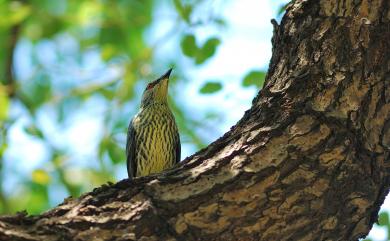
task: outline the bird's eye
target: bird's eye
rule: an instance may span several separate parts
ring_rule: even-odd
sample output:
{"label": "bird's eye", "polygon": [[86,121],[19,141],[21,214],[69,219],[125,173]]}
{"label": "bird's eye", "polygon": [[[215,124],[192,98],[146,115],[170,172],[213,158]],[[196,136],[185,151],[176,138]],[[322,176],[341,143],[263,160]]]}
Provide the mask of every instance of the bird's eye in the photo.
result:
{"label": "bird's eye", "polygon": [[148,90],[152,89],[155,85],[155,83],[153,82],[151,83],[149,83],[146,88]]}

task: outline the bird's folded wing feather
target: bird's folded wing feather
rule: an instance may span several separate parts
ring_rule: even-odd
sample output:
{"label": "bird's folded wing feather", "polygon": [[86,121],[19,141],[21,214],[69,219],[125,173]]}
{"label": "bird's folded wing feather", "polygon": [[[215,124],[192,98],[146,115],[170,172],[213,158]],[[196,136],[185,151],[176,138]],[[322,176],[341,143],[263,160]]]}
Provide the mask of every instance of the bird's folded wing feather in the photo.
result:
{"label": "bird's folded wing feather", "polygon": [[181,147],[180,136],[178,132],[177,135],[177,139],[176,154],[176,163],[180,162],[181,158]]}
{"label": "bird's folded wing feather", "polygon": [[131,179],[135,177],[136,172],[136,168],[135,157],[136,149],[135,130],[133,124],[133,120],[131,120],[129,125],[128,128],[127,137],[126,150],[127,164],[127,168],[129,179]]}

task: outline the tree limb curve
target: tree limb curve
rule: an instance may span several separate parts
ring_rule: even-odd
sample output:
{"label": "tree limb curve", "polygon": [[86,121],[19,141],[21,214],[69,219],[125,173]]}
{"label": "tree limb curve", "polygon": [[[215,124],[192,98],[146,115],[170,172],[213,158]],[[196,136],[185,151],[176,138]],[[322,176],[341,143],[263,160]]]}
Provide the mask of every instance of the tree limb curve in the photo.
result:
{"label": "tree limb curve", "polygon": [[388,0],[361,0],[357,1],[327,0],[297,0],[289,5],[280,25],[274,22],[273,53],[265,85],[241,120],[222,137],[204,149],[186,159],[175,168],[159,175],[121,181],[115,184],[102,186],[77,198],[67,200],[60,205],[38,216],[27,216],[22,213],[16,215],[0,217],[0,239],[5,240],[355,240],[366,235],[377,218],[379,208],[390,188],[390,74],[390,9]]}

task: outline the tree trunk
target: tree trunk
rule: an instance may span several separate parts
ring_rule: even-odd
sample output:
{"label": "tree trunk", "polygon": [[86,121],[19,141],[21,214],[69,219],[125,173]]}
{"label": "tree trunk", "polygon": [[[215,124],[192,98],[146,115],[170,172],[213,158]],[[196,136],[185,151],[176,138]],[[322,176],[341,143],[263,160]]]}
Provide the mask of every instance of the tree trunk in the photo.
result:
{"label": "tree trunk", "polygon": [[389,158],[390,148],[390,47],[390,2],[386,0],[360,0],[352,1],[330,0],[298,0],[289,6],[280,26],[274,22],[273,53],[265,86],[254,100],[251,108],[229,132],[206,148],[185,160],[176,168],[159,175],[121,181],[115,184],[103,186],[74,199],[69,199],[57,207],[41,215],[30,217],[22,213],[12,216],[1,216],[0,221],[0,239],[5,240],[355,240],[366,235],[377,218],[378,211],[390,186]]}

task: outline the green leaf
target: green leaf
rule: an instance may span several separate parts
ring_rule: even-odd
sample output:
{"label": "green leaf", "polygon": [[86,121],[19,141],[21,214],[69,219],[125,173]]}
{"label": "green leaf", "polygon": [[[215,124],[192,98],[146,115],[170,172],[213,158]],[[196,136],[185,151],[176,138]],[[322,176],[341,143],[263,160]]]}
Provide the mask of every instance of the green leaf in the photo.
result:
{"label": "green leaf", "polygon": [[115,49],[115,45],[106,43],[106,44],[103,45],[101,51],[101,56],[104,61],[107,61],[111,59],[116,55],[118,54],[118,52],[116,48]]}
{"label": "green leaf", "polygon": [[7,148],[7,144],[4,142],[0,142],[0,159],[2,157],[4,153]]}
{"label": "green leaf", "polygon": [[207,54],[212,55],[213,55],[216,49],[220,43],[221,42],[218,38],[214,37],[213,37],[209,39],[208,39],[205,43],[203,47],[203,49]]}
{"label": "green leaf", "polygon": [[204,84],[200,90],[200,93],[205,94],[211,94],[220,91],[222,88],[222,84],[220,82],[210,81],[209,83],[208,81],[205,85]]}
{"label": "green leaf", "polygon": [[49,201],[48,192],[48,186],[37,183],[33,181],[29,181],[25,184],[28,188],[29,192],[24,191],[23,193],[19,194],[19,198],[20,200],[20,195],[23,195],[23,201],[27,203],[29,205],[24,205],[24,206],[27,210],[28,213],[32,214],[36,214],[48,208],[49,204],[48,199]]}
{"label": "green leaf", "polygon": [[45,21],[39,22],[42,24],[41,27],[41,34],[40,38],[51,38],[55,35],[60,32],[64,29],[66,28],[66,24],[63,20],[62,18],[54,16],[48,16],[46,15],[45,17],[41,16],[43,18],[45,18]]}
{"label": "green leaf", "polygon": [[94,23],[94,21],[99,21],[104,10],[103,8],[104,6],[103,4],[97,1],[80,1],[78,8],[78,9],[79,10],[74,13],[74,20],[75,24],[77,24],[81,26],[86,26],[90,24]]}
{"label": "green leaf", "polygon": [[108,147],[110,143],[110,141],[108,137],[104,137],[101,141],[98,148],[98,157],[101,159],[103,159],[104,154],[108,148]]}
{"label": "green leaf", "polygon": [[127,67],[122,81],[117,89],[116,94],[115,94],[119,101],[122,103],[134,97],[134,87],[138,79],[137,78],[137,77],[130,67]]}
{"label": "green leaf", "polygon": [[214,37],[209,39],[208,39],[202,47],[198,52],[195,60],[196,64],[201,64],[214,55],[219,44],[220,44],[220,40],[218,38]]}
{"label": "green leaf", "polygon": [[108,153],[111,160],[114,164],[116,164],[124,161],[126,157],[125,156],[125,151],[115,142],[111,140],[108,146]]}
{"label": "green leaf", "polygon": [[0,84],[0,121],[7,119],[8,115],[9,105],[9,101],[8,96],[6,92],[6,87]]}
{"label": "green leaf", "polygon": [[32,8],[26,4],[24,4],[18,1],[9,1],[9,3],[5,3],[8,5],[2,4],[0,5],[2,5],[0,9],[0,14],[2,17],[2,21],[0,21],[0,28],[9,27],[20,23],[25,20],[28,16],[30,16],[32,12]]}
{"label": "green leaf", "polygon": [[261,88],[264,83],[266,72],[262,71],[251,71],[245,76],[242,82],[242,84],[245,88],[246,87],[253,85]]}
{"label": "green leaf", "polygon": [[227,25],[226,21],[222,18],[216,18],[212,20],[218,25],[224,27],[228,26]]}
{"label": "green leaf", "polygon": [[114,90],[112,90],[107,88],[103,88],[96,91],[103,95],[106,99],[111,100],[116,97],[115,94]]}
{"label": "green leaf", "polygon": [[176,9],[179,14],[183,19],[185,22],[190,23],[190,18],[193,8],[191,5],[183,5],[181,1],[182,0],[174,0],[174,5]]}
{"label": "green leaf", "polygon": [[25,132],[31,135],[40,139],[44,139],[44,136],[42,132],[36,125],[32,124],[24,128]]}
{"label": "green leaf", "polygon": [[41,169],[37,169],[32,172],[32,181],[39,184],[44,185],[48,185],[50,183],[51,179],[50,175],[45,170]]}
{"label": "green leaf", "polygon": [[285,4],[284,4],[280,6],[279,6],[278,10],[277,15],[280,15],[286,10],[287,6],[291,3],[289,2]]}
{"label": "green leaf", "polygon": [[21,85],[21,93],[25,99],[23,103],[29,105],[29,109],[30,108],[35,110],[36,109],[50,99],[52,95],[52,85],[50,79],[50,78],[47,73],[38,73],[34,80]]}
{"label": "green leaf", "polygon": [[[115,53],[118,51],[122,50],[122,52],[125,48],[127,39],[125,37],[123,30],[120,26],[107,22],[105,22],[100,30],[99,40],[99,44],[104,47],[108,45],[108,46],[113,45],[111,46],[115,46],[115,48],[111,48],[110,51],[115,51]],[[136,42],[132,42],[133,45]]]}
{"label": "green leaf", "polygon": [[389,216],[388,212],[383,212],[379,214],[379,217],[378,222],[380,226],[388,226],[390,224],[389,220]]}
{"label": "green leaf", "polygon": [[195,63],[198,65],[204,63],[204,62],[215,54],[216,50],[220,43],[219,39],[215,37],[210,38],[204,43],[202,47],[198,47],[196,43],[196,39],[195,36],[190,34],[191,35],[185,35],[182,40],[181,42],[181,46],[183,54],[189,57],[191,57],[195,59]]}
{"label": "green leaf", "polygon": [[196,55],[198,48],[196,44],[196,40],[194,35],[190,34],[189,35],[185,35],[182,39],[181,43],[181,47],[183,54],[189,57],[193,57]]}

